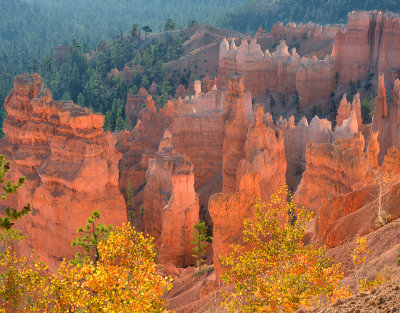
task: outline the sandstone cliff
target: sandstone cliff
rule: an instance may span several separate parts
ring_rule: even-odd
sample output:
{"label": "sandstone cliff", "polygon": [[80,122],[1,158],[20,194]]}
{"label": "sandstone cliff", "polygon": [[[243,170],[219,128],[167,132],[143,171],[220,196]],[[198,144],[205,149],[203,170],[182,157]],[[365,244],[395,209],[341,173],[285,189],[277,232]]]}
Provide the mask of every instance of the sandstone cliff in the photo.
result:
{"label": "sandstone cliff", "polygon": [[142,112],[141,117],[134,129],[130,132],[126,131],[118,134],[118,151],[122,153],[123,157],[119,163],[119,170],[120,174],[119,181],[119,188],[126,198],[127,194],[127,185],[131,182],[136,201],[141,202],[143,196],[142,192],[145,185],[145,174],[148,168],[149,159],[154,157],[154,155],[158,149],[160,141],[163,136],[165,130],[170,124],[174,109],[173,103],[169,102],[162,110],[157,112],[154,101],[151,96],[146,96],[145,103],[145,107]]}
{"label": "sandstone cliff", "polygon": [[307,120],[304,116],[299,123],[295,125],[293,115],[288,121],[284,120],[279,120],[276,125],[283,131],[285,148],[285,154],[287,162],[286,180],[288,185],[295,191],[300,182],[302,174],[306,167],[306,148],[309,143],[319,144],[320,143],[330,143],[332,138],[331,122],[325,119],[319,119],[318,115],[312,119],[310,124],[308,124]]}
{"label": "sandstone cliff", "polygon": [[150,162],[146,177],[147,184],[144,190],[144,219],[146,232],[155,238],[156,245],[159,249],[159,253],[158,258],[159,262],[165,264],[169,262],[178,267],[182,267],[195,263],[192,254],[192,246],[191,242],[194,224],[199,220],[199,200],[194,188],[194,180],[193,165],[187,157],[176,152],[172,145],[171,133],[166,131],[164,137],[161,141],[159,149],[155,156]]}
{"label": "sandstone cliff", "polygon": [[226,87],[226,79],[228,74],[237,72],[243,74],[245,78],[245,89],[251,92],[253,98],[264,95],[269,92],[275,91],[285,95],[299,93],[300,107],[304,109],[308,108],[322,99],[326,100],[335,87],[335,64],[334,60],[331,56],[327,56],[324,60],[319,60],[315,58],[301,58],[294,47],[291,52],[283,39],[272,54],[267,50],[263,52],[255,37],[249,43],[247,39],[243,39],[240,46],[236,47],[235,43],[232,39],[230,45],[226,39],[223,40],[220,47],[218,79],[217,84],[218,88]]}
{"label": "sandstone cliff", "polygon": [[71,246],[71,241],[77,237],[76,229],[84,224],[93,210],[99,210],[102,216],[101,223],[117,225],[126,222],[126,208],[124,200],[118,189],[118,165],[121,155],[115,148],[116,138],[109,132],[103,132],[104,116],[100,114],[93,114],[89,109],[79,107],[70,102],[54,102],[48,89],[43,89],[40,76],[36,74],[32,76],[19,76],[15,78],[14,89],[5,101],[5,108],[9,114],[4,123],[5,136],[0,143],[2,152],[12,161],[13,177],[26,176],[28,181],[21,191],[9,198],[12,207],[21,207],[29,202],[32,207],[32,213],[16,224],[28,237],[21,247],[23,252],[27,252],[32,248],[45,260],[51,270],[55,270],[62,258],[72,258],[76,251]]}
{"label": "sandstone cliff", "polygon": [[[277,191],[280,186],[285,185],[286,164],[284,146],[284,141],[282,132],[265,125],[263,122],[263,110],[260,106],[256,112],[256,120],[250,124],[246,137],[244,158],[240,162],[237,169],[236,182],[237,192],[223,193],[216,194],[211,197],[209,205],[209,210],[213,223],[213,237],[214,267],[218,278],[222,271],[219,257],[229,254],[230,249],[229,245],[235,243],[241,243],[243,224],[246,218],[252,218],[254,213],[253,206],[257,200],[262,200],[269,201],[271,194]],[[232,178],[228,176],[229,181]]]}
{"label": "sandstone cliff", "polygon": [[348,19],[345,33],[338,33],[334,46],[334,52],[337,63],[337,71],[339,74],[339,83],[347,85],[351,80],[354,82],[366,78],[369,71],[376,73],[385,73],[391,81],[397,77],[396,69],[400,61],[400,44],[397,39],[400,32],[400,16],[391,12],[375,11],[353,11],[348,14]]}
{"label": "sandstone cliff", "polygon": [[345,194],[359,189],[370,184],[373,178],[369,168],[368,158],[364,153],[364,137],[360,133],[351,138],[345,138],[336,140],[334,144],[317,144],[311,143],[307,146],[306,155],[306,169],[303,174],[302,179],[294,196],[296,202],[315,211],[319,209],[323,200],[327,198],[330,194]]}
{"label": "sandstone cliff", "polygon": [[354,102],[349,102],[348,103],[346,94],[344,94],[339,106],[336,119],[336,127],[341,127],[344,121],[344,120],[348,119],[353,111],[355,112],[357,120],[357,123],[359,126],[362,125],[361,110],[361,102],[359,93],[354,96],[353,101]]}
{"label": "sandstone cliff", "polygon": [[[391,148],[385,157],[383,165],[379,168],[377,162],[379,147],[377,140],[377,133],[374,133],[369,144],[367,154],[370,164],[369,172],[373,174],[373,181],[368,185],[358,190],[345,194],[332,194],[322,202],[322,204],[317,213],[315,227],[316,240],[325,244],[332,248],[352,240],[358,235],[365,235],[370,233],[387,223],[387,219],[391,220],[400,217],[399,201],[400,183],[400,152],[395,148]],[[379,195],[381,189],[381,199]]]}
{"label": "sandstone cliff", "polygon": [[337,32],[346,30],[344,25],[327,25],[323,26],[309,22],[310,23],[303,24],[289,23],[285,25],[282,23],[278,23],[273,25],[271,32],[272,37],[276,39],[291,40],[297,41],[303,39],[312,39],[315,43],[324,40],[333,40]]}
{"label": "sandstone cliff", "polygon": [[225,99],[226,104],[224,116],[225,123],[224,126],[224,132],[222,167],[223,183],[222,192],[227,193],[232,193],[236,191],[236,173],[239,163],[244,156],[244,144],[246,140],[248,121],[246,116],[243,92],[244,92],[244,77],[239,74],[230,74],[228,77],[228,90]]}
{"label": "sandstone cliff", "polygon": [[319,100],[325,100],[321,103],[325,105],[327,101],[326,100],[329,96],[335,87],[335,63],[332,56],[326,56],[324,60],[318,60],[316,57],[312,58],[302,58],[301,63],[296,73],[296,86],[300,101],[300,108],[305,109],[312,107],[313,104],[317,104]]}
{"label": "sandstone cliff", "polygon": [[378,139],[380,147],[380,151],[379,160],[382,161],[389,148],[394,146],[400,150],[400,80],[397,79],[394,84],[391,101],[388,106],[386,102],[386,95],[383,75],[379,76],[378,95],[376,102],[376,107],[373,118],[372,127],[373,131],[378,131],[379,135]]}

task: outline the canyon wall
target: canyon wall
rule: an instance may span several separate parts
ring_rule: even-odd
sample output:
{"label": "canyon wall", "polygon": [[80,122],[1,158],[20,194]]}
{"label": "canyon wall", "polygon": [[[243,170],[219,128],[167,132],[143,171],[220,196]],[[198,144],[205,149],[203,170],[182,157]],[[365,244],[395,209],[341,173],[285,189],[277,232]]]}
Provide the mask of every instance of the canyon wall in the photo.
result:
{"label": "canyon wall", "polygon": [[130,181],[136,201],[141,202],[143,197],[143,189],[146,182],[145,175],[148,168],[149,159],[153,158],[158,149],[160,141],[163,136],[165,129],[170,125],[172,116],[175,108],[173,103],[169,102],[161,111],[157,111],[152,97],[147,95],[144,103],[145,107],[141,114],[141,118],[131,132],[120,132],[118,136],[118,151],[122,153],[123,157],[119,163],[119,170],[120,174],[119,181],[119,186],[122,193],[127,197],[127,187]]}
{"label": "canyon wall", "polygon": [[230,74],[228,77],[228,91],[226,95],[225,101],[227,105],[225,108],[224,117],[225,122],[224,127],[224,137],[222,153],[222,167],[223,183],[222,192],[227,193],[232,193],[236,191],[236,172],[240,161],[244,156],[244,151],[243,147],[246,140],[248,121],[245,111],[244,98],[243,94],[244,90],[244,77],[240,74]]}
{"label": "canyon wall", "polygon": [[327,143],[321,144],[310,143],[307,147],[306,154],[306,169],[303,174],[302,179],[294,196],[296,203],[302,205],[315,211],[319,209],[323,200],[331,194],[345,194],[357,190],[366,185],[370,184],[372,177],[369,171],[369,164],[364,153],[364,138],[361,133],[351,138],[344,138],[336,140],[334,144]]}
{"label": "canyon wall", "polygon": [[264,95],[268,92],[276,91],[282,94],[294,94],[297,90],[300,102],[300,107],[304,109],[310,107],[318,100],[328,98],[335,86],[335,66],[333,58],[329,56],[323,60],[319,60],[314,58],[300,58],[294,47],[291,52],[283,39],[277,47],[276,51],[271,54],[268,50],[262,52],[261,47],[253,37],[249,43],[247,39],[243,39],[240,46],[236,47],[235,43],[232,39],[230,45],[225,38],[220,45],[219,68],[217,83],[218,88],[226,87],[227,75],[231,73],[242,73],[245,80],[245,89],[251,92],[253,98]]}
{"label": "canyon wall", "polygon": [[339,74],[339,82],[345,85],[349,84],[350,80],[354,82],[366,78],[369,72],[378,73],[384,73],[392,81],[398,77],[398,66],[400,62],[400,15],[385,11],[353,11],[348,14],[348,19],[345,33],[339,32],[334,44],[334,54],[337,59],[336,69]]}
{"label": "canyon wall", "polygon": [[244,149],[243,159],[238,163],[236,178],[236,192],[229,191],[213,195],[210,199],[209,206],[209,210],[213,223],[213,238],[214,266],[218,278],[223,270],[219,258],[228,254],[230,250],[230,244],[237,243],[242,243],[243,233],[242,235],[244,219],[253,217],[254,209],[254,205],[258,200],[269,201],[271,194],[277,191],[280,186],[285,185],[286,165],[283,133],[279,130],[265,125],[263,121],[263,107],[258,107],[256,113],[255,121],[250,124],[248,128]]}
{"label": "canyon wall", "polygon": [[295,125],[293,115],[288,121],[281,119],[277,121],[277,127],[283,131],[285,148],[285,154],[287,162],[286,181],[293,191],[295,190],[300,182],[302,174],[306,167],[306,148],[309,143],[330,143],[333,135],[331,128],[331,122],[325,119],[321,119],[317,116],[314,117],[309,124],[306,118],[304,116],[299,123]]}
{"label": "canyon wall", "polygon": [[333,40],[337,32],[345,30],[345,25],[327,25],[323,26],[309,22],[310,23],[303,24],[289,23],[285,25],[281,23],[274,24],[271,31],[271,34],[274,39],[287,40],[292,40],[296,41],[304,39],[313,39],[314,42],[318,42],[324,40]]}
{"label": "canyon wall", "polygon": [[394,147],[400,150],[400,81],[398,78],[394,83],[391,100],[389,104],[387,104],[384,80],[384,76],[380,74],[378,88],[378,95],[376,101],[376,107],[373,118],[372,126],[372,130],[379,132],[378,140],[380,145],[380,149],[379,160],[382,161],[389,148]]}
{"label": "canyon wall", "polygon": [[185,155],[180,154],[175,151],[172,145],[171,133],[166,131],[163,139],[161,140],[159,149],[154,158],[150,161],[148,170],[146,176],[146,186],[144,190],[144,199],[143,203],[144,211],[143,215],[145,224],[145,231],[153,237],[159,250],[158,261],[164,264],[170,262],[178,267],[183,267],[194,263],[192,252],[193,245],[191,243],[194,225],[199,219],[199,200],[194,188],[194,180],[193,165]]}
{"label": "canyon wall", "polygon": [[39,75],[30,76],[19,76],[15,78],[14,89],[4,102],[8,116],[4,122],[5,137],[0,140],[1,151],[11,163],[12,177],[26,176],[27,182],[20,192],[10,196],[4,204],[20,208],[30,202],[32,209],[31,214],[15,224],[27,237],[20,247],[23,253],[28,253],[31,248],[43,258],[51,270],[55,270],[62,259],[73,257],[77,249],[71,247],[71,241],[77,237],[77,228],[84,225],[93,210],[100,210],[102,224],[120,225],[127,220],[125,202],[118,188],[118,162],[122,155],[115,149],[116,139],[111,133],[103,131],[104,115],[94,114],[89,109],[80,107],[70,102],[54,102],[48,89],[44,89]]}
{"label": "canyon wall", "polygon": [[[377,157],[379,150],[379,145],[377,141],[377,133],[373,133],[368,148],[367,156],[369,160],[370,171],[373,175],[374,180],[368,185],[362,188],[346,194],[332,194],[323,201],[321,206],[317,212],[315,227],[315,237],[318,242],[325,244],[329,247],[335,247],[355,239],[357,235],[365,235],[370,233],[389,222],[400,217],[399,199],[400,187],[400,152],[394,147],[389,150],[384,159],[383,165],[379,168],[376,161],[375,165],[373,160],[377,161]],[[381,197],[378,196],[381,191]]]}
{"label": "canyon wall", "polygon": [[226,78],[229,73],[242,73],[245,78],[245,89],[250,91],[255,99],[274,90],[284,95],[298,93],[300,109],[307,109],[316,104],[323,106],[329,104],[329,97],[338,84],[348,85],[367,78],[369,74],[385,73],[390,83],[399,77],[400,52],[400,15],[381,11],[354,11],[349,13],[346,27],[340,25],[324,27],[312,24],[298,25],[291,23],[285,26],[278,24],[273,27],[271,37],[276,39],[313,38],[315,42],[334,39],[334,45],[331,54],[320,60],[315,57],[300,58],[295,49],[290,53],[284,40],[277,46],[277,50],[271,54],[267,49],[264,53],[259,43],[263,38],[260,32],[253,38],[242,39],[240,46],[236,47],[234,39],[229,43],[225,38],[220,46],[218,78],[217,82],[218,88],[226,87]]}

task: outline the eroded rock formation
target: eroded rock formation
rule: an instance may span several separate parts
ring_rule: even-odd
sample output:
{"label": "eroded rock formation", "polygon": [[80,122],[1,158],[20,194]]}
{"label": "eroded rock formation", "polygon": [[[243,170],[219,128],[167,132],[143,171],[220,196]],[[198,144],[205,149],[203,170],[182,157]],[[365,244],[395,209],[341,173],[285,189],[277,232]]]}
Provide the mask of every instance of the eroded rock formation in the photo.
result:
{"label": "eroded rock formation", "polygon": [[372,127],[373,131],[378,131],[379,133],[378,139],[380,146],[380,153],[379,158],[381,162],[389,148],[394,146],[400,150],[400,81],[398,78],[394,83],[391,101],[387,106],[383,74],[379,77],[378,92],[378,96],[376,102],[376,107],[373,118]]}
{"label": "eroded rock formation", "polygon": [[119,163],[119,173],[120,171],[119,186],[121,191],[126,197],[127,193],[127,187],[130,180],[136,200],[140,202],[143,196],[142,192],[146,182],[145,175],[148,168],[149,159],[153,158],[158,149],[160,141],[163,136],[165,129],[169,127],[174,110],[174,106],[172,102],[168,102],[166,106],[162,110],[157,112],[154,101],[151,96],[146,96],[145,107],[142,112],[141,117],[134,129],[130,132],[126,131],[118,134],[118,150],[124,155]]}
{"label": "eroded rock formation", "polygon": [[328,25],[322,26],[317,24],[311,23],[303,24],[289,23],[285,25],[281,23],[274,24],[271,31],[271,35],[276,39],[292,40],[296,41],[304,39],[313,39],[314,42],[318,42],[324,40],[333,40],[337,32],[346,30],[344,25]]}
{"label": "eroded rock formation", "polygon": [[159,262],[165,264],[170,262],[176,266],[181,267],[193,264],[192,250],[193,246],[191,243],[194,225],[199,219],[199,200],[194,188],[194,179],[193,166],[189,159],[184,155],[177,153],[172,146],[171,132],[166,131],[163,139],[161,140],[159,149],[154,158],[150,162],[146,177],[147,184],[144,190],[144,219],[146,232],[155,238],[156,244],[159,248]]}
{"label": "eroded rock formation", "polygon": [[249,43],[247,39],[243,39],[240,46],[237,48],[233,39],[230,45],[226,39],[222,41],[220,48],[219,71],[217,83],[218,88],[226,87],[226,78],[228,74],[237,72],[243,74],[245,78],[245,88],[250,91],[253,97],[257,97],[271,91],[276,91],[282,94],[293,94],[297,91],[299,95],[301,108],[308,108],[318,100],[327,98],[335,87],[335,65],[334,60],[331,56],[327,56],[324,60],[319,60],[315,58],[300,58],[295,48],[293,48],[291,54],[284,40],[277,46],[277,50],[271,54],[268,50],[262,52],[261,47],[254,37]]}
{"label": "eroded rock formation", "polygon": [[400,30],[400,15],[385,11],[353,11],[348,14],[348,19],[345,33],[339,32],[335,41],[334,53],[337,58],[337,71],[339,74],[339,83],[348,85],[350,80],[354,82],[366,78],[369,71],[376,73],[384,73],[392,80],[397,77],[396,69],[400,61],[400,44],[398,37]]}
{"label": "eroded rock formation", "polygon": [[325,119],[319,119],[318,115],[312,119],[310,124],[308,124],[307,120],[304,116],[299,123],[295,125],[293,115],[288,121],[284,120],[279,120],[276,125],[283,131],[285,147],[285,152],[287,163],[286,180],[288,185],[295,191],[300,182],[302,174],[306,167],[306,159],[305,155],[307,145],[312,142],[316,144],[321,143],[331,143],[332,138],[331,122]]}
{"label": "eroded rock formation", "polygon": [[244,219],[253,217],[254,209],[253,207],[257,200],[263,200],[268,201],[272,193],[276,192],[279,187],[285,184],[286,165],[283,134],[280,130],[271,128],[263,123],[263,110],[260,106],[256,112],[256,120],[250,124],[246,137],[244,158],[240,162],[237,169],[236,182],[237,192],[232,193],[220,193],[212,196],[209,205],[209,211],[213,221],[213,238],[214,266],[217,276],[222,272],[221,264],[219,258],[228,254],[230,250],[230,244],[235,243],[241,243]]}
{"label": "eroded rock formation", "polygon": [[129,125],[132,126],[136,125],[136,123],[141,117],[141,113],[146,103],[147,96],[149,95],[146,89],[144,88],[140,88],[140,89],[136,95],[128,94],[128,95],[125,107],[125,112]]}
{"label": "eroded rock formation", "polygon": [[355,114],[356,114],[357,122],[358,125],[362,125],[361,108],[361,102],[359,93],[357,93],[354,97],[352,102],[347,101],[347,97],[346,94],[344,94],[339,106],[336,119],[336,127],[341,127],[344,121],[345,120],[349,118],[353,110],[354,110]]}
{"label": "eroded rock formation", "polygon": [[323,106],[326,102],[325,100],[335,88],[335,63],[332,56],[326,56],[324,60],[320,60],[315,57],[313,58],[302,58],[300,65],[296,73],[296,86],[300,101],[300,108],[305,109],[315,104],[319,104],[317,100],[323,100],[322,102]]}
{"label": "eroded rock formation", "polygon": [[351,138],[358,133],[359,129],[356,115],[355,110],[352,110],[349,118],[344,120],[342,123],[342,125],[336,128],[333,135],[333,139],[334,141],[338,139],[345,138]]}
{"label": "eroded rock formation", "polygon": [[[400,181],[400,152],[395,148],[391,148],[385,158],[381,168],[378,167],[377,160],[379,149],[379,145],[377,141],[377,133],[374,133],[370,141],[367,154],[370,164],[370,170],[373,174],[373,181],[365,187],[346,194],[331,194],[328,198],[323,201],[321,206],[317,213],[315,227],[316,240],[323,243],[330,247],[334,247],[352,240],[358,235],[365,235],[372,232],[386,223],[387,219],[397,219],[400,215],[399,203]],[[381,189],[381,198],[378,196]]]}
{"label": "eroded rock formation", "polygon": [[116,138],[109,132],[103,132],[104,116],[100,114],[93,114],[90,109],[80,107],[70,102],[54,102],[48,90],[43,88],[40,76],[36,74],[32,76],[19,76],[15,78],[14,89],[5,101],[5,108],[9,114],[4,123],[5,137],[0,141],[1,151],[12,163],[12,177],[27,176],[27,182],[20,192],[9,197],[5,204],[20,208],[29,202],[32,207],[32,213],[16,224],[28,238],[22,243],[21,250],[26,253],[32,248],[45,260],[51,270],[55,270],[62,258],[72,258],[77,250],[71,247],[71,241],[77,237],[76,231],[79,226],[83,226],[93,210],[99,210],[102,217],[100,221],[106,224],[119,225],[126,221],[126,208],[124,200],[118,188],[118,165],[121,155],[115,148]]}
{"label": "eroded rock formation", "polygon": [[317,144],[311,143],[307,146],[306,155],[306,168],[294,197],[297,203],[314,210],[318,210],[323,200],[327,198],[330,194],[344,194],[361,189],[363,187],[370,184],[373,178],[369,168],[368,158],[364,152],[364,137],[360,133],[351,138],[345,138],[336,140],[334,144],[327,143],[323,144]]}
{"label": "eroded rock formation", "polygon": [[224,121],[225,119],[224,129],[223,154],[222,163],[223,185],[222,192],[227,193],[232,193],[236,191],[236,173],[239,163],[244,158],[244,146],[246,139],[248,122],[245,110],[244,97],[244,77],[240,74],[230,74],[228,77],[228,90],[225,97],[226,107],[225,106]]}

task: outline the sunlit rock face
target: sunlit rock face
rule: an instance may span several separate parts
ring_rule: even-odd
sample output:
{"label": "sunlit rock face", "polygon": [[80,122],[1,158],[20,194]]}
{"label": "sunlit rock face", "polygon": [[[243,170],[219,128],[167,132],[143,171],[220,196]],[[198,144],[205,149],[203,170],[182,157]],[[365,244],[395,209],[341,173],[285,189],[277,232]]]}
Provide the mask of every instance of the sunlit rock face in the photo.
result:
{"label": "sunlit rock face", "polygon": [[379,77],[378,94],[376,102],[376,107],[373,118],[372,127],[373,131],[378,131],[379,133],[378,139],[380,146],[380,151],[379,160],[382,161],[387,151],[393,146],[400,150],[400,81],[398,78],[394,83],[391,100],[389,104],[387,104],[383,74]]}
{"label": "sunlit rock face", "polygon": [[278,39],[294,40],[295,41],[308,38],[313,40],[314,42],[318,42],[324,40],[333,40],[337,32],[345,30],[345,25],[327,25],[323,26],[318,24],[311,23],[311,22],[304,24],[289,23],[285,25],[281,22],[276,24],[272,26],[271,34],[273,38]]}
{"label": "sunlit rock face", "polygon": [[237,48],[233,39],[230,44],[226,39],[222,41],[220,48],[219,63],[219,71],[217,83],[218,88],[225,87],[228,75],[234,73],[242,73],[244,77],[244,85],[246,90],[250,91],[253,97],[257,97],[266,93],[275,91],[284,94],[293,94],[298,91],[301,109],[307,109],[317,101],[328,97],[334,88],[336,83],[335,78],[335,64],[333,56],[327,56],[323,61],[316,58],[300,57],[294,47],[290,52],[285,40],[281,40],[275,51],[271,53],[268,49],[264,53],[254,37],[249,41],[248,39],[243,39],[240,46]]}
{"label": "sunlit rock face", "polygon": [[227,255],[230,250],[230,244],[241,242],[244,219],[254,217],[254,204],[259,200],[269,201],[271,194],[276,192],[280,186],[285,185],[286,179],[286,165],[284,139],[281,131],[265,125],[263,121],[263,110],[260,106],[256,111],[254,122],[250,123],[247,133],[245,142],[243,159],[239,162],[236,173],[236,192],[225,192],[216,194],[211,197],[209,204],[209,210],[213,223],[213,238],[214,266],[218,277],[222,273],[222,269],[219,257]]}
{"label": "sunlit rock face", "polygon": [[153,158],[158,149],[160,141],[162,138],[165,130],[169,127],[174,110],[173,102],[168,102],[162,110],[157,110],[154,101],[151,96],[147,95],[144,104],[145,107],[141,113],[141,117],[135,127],[131,132],[126,131],[118,133],[118,151],[122,153],[122,158],[119,164],[119,187],[124,196],[127,197],[127,189],[130,182],[135,198],[135,204],[141,205],[143,198],[143,189],[146,183],[145,175],[149,165],[149,160]]}
{"label": "sunlit rock face", "polygon": [[17,227],[27,234],[27,238],[20,247],[23,252],[28,253],[31,248],[43,258],[53,271],[62,259],[73,257],[76,251],[71,246],[71,241],[77,237],[76,229],[83,226],[93,210],[99,210],[102,217],[100,221],[106,224],[119,225],[126,221],[126,209],[125,202],[118,188],[118,165],[121,155],[115,148],[117,140],[111,133],[103,131],[104,115],[94,114],[89,109],[80,107],[70,102],[54,102],[48,90],[43,88],[40,76],[36,74],[32,76],[19,76],[15,78],[14,89],[4,102],[8,115],[4,123],[5,138],[1,139],[1,150],[11,162],[12,177],[26,176],[27,181],[24,187],[17,194],[10,196],[6,203],[13,207],[21,207],[29,202],[32,207],[32,213],[17,223]]}
{"label": "sunlit rock face", "polygon": [[379,150],[379,146],[377,140],[377,133],[373,133],[369,142],[367,155],[370,165],[369,171],[373,174],[373,179],[363,187],[357,190],[348,193],[332,194],[322,201],[322,205],[317,212],[315,227],[315,240],[330,247],[335,247],[343,244],[355,239],[357,235],[365,235],[374,231],[382,225],[378,216],[379,198],[380,187],[382,187],[381,192],[381,207],[383,219],[389,216],[393,219],[400,217],[399,199],[400,187],[400,153],[394,146],[388,151],[380,168],[377,163],[377,158]]}
{"label": "sunlit rock face", "polygon": [[348,14],[348,19],[345,33],[338,33],[334,45],[334,53],[336,61],[336,67],[339,74],[339,83],[348,85],[350,80],[354,82],[361,80],[367,77],[369,71],[376,73],[385,73],[391,81],[397,76],[396,69],[400,61],[400,43],[398,39],[400,32],[400,16],[391,12],[373,11],[353,11]]}
{"label": "sunlit rock face", "polygon": [[193,225],[199,220],[199,200],[194,188],[194,178],[193,165],[186,156],[178,153],[173,149],[172,142],[171,133],[166,131],[164,137],[161,141],[159,149],[154,158],[150,162],[146,177],[147,184],[144,190],[144,219],[146,232],[155,238],[156,244],[159,250],[159,254],[158,258],[159,262],[165,264],[170,262],[176,266],[181,267],[195,263],[192,254]]}
{"label": "sunlit rock face", "polygon": [[306,152],[306,169],[303,175],[294,197],[297,203],[302,205],[315,211],[319,209],[323,200],[327,198],[330,194],[345,194],[359,189],[364,186],[369,185],[372,179],[372,174],[369,170],[370,166],[368,160],[368,158],[364,152],[364,137],[360,133],[350,138],[344,138],[336,140],[333,144],[328,143],[320,144],[316,144],[312,143],[308,144]]}
{"label": "sunlit rock face", "polygon": [[285,152],[287,163],[286,180],[288,185],[295,191],[301,179],[302,174],[306,167],[306,147],[311,142],[316,144],[323,143],[331,143],[332,137],[331,122],[326,119],[321,119],[317,116],[314,117],[309,124],[306,118],[304,116],[297,125],[295,125],[293,116],[288,119],[289,120],[281,119],[277,121],[277,127],[282,130],[284,136]]}
{"label": "sunlit rock face", "polygon": [[224,119],[225,121],[224,127],[223,158],[222,168],[223,182],[222,192],[227,193],[233,193],[236,189],[236,173],[239,163],[244,158],[244,149],[243,149],[246,139],[248,123],[245,110],[243,91],[244,91],[244,77],[239,74],[232,74],[228,76],[228,91],[225,97],[226,106]]}

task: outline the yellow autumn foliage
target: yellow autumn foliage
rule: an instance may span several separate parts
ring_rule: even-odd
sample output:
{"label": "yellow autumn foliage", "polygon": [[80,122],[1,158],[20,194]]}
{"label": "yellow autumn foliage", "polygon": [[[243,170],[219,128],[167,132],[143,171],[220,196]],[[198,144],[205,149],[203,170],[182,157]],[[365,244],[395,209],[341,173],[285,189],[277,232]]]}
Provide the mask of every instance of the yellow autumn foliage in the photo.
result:
{"label": "yellow autumn foliage", "polygon": [[302,307],[312,307],[319,304],[323,298],[333,301],[337,299],[348,295],[348,291],[339,286],[343,276],[338,264],[332,264],[325,256],[326,249],[312,245],[304,245],[303,241],[307,226],[311,219],[312,213],[296,205],[289,193],[287,187],[282,187],[276,195],[272,195],[270,203],[259,203],[255,205],[255,218],[245,222],[243,234],[245,245],[232,245],[232,253],[226,257],[220,259],[226,271],[222,278],[227,284],[234,285],[235,290],[231,293],[225,295],[224,305],[231,312],[293,312]]}
{"label": "yellow autumn foliage", "polygon": [[156,270],[155,258],[156,254],[152,239],[134,230],[129,224],[121,227],[116,227],[110,234],[107,240],[99,243],[98,249],[100,258],[95,266],[92,261],[87,261],[80,265],[74,266],[65,261],[61,265],[57,275],[53,277],[51,290],[56,302],[55,312],[165,312],[165,301],[161,296],[172,287],[170,280],[158,274]]}

